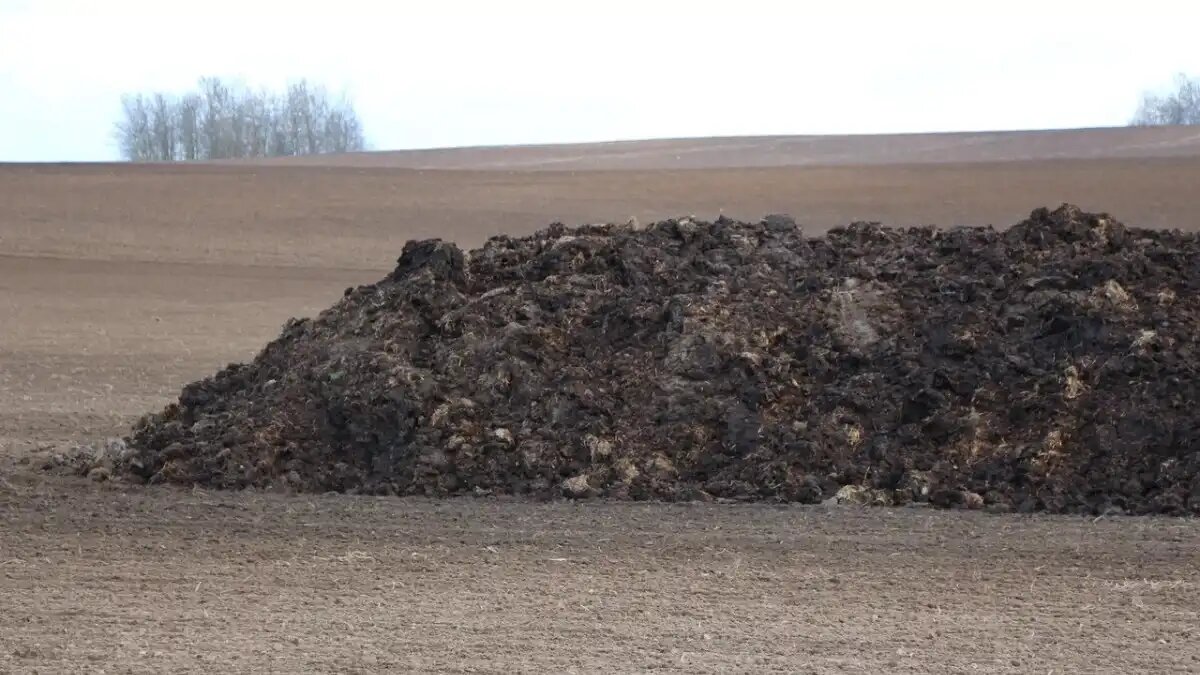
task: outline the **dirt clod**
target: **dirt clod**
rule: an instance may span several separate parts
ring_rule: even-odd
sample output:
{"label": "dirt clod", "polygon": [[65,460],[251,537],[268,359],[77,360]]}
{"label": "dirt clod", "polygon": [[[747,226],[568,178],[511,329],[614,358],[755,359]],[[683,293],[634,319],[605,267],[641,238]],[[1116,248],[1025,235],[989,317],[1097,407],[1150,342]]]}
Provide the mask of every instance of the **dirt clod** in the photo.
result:
{"label": "dirt clod", "polygon": [[408,243],[394,272],[377,284],[350,289],[342,300],[314,319],[293,320],[250,364],[236,364],[184,388],[178,403],[144,420],[133,432],[121,468],[144,479],[230,488],[288,483],[299,490],[442,495],[480,492],[629,498],[771,500],[817,503],[853,493],[862,504],[928,502],[947,507],[981,508],[985,502],[1024,511],[1200,513],[1200,244],[1193,233],[1128,229],[1113,219],[1066,206],[1040,210],[1005,232],[986,227],[892,229],[861,222],[810,239],[786,216],[750,223],[677,219],[646,226],[552,226],[528,238],[496,237],[470,254],[437,239]]}
{"label": "dirt clod", "polygon": [[962,496],[962,503],[965,508],[975,510],[984,508],[985,501],[983,497],[977,493],[968,491],[965,491]]}
{"label": "dirt clod", "polygon": [[563,481],[562,486],[563,492],[565,496],[575,498],[582,498],[592,495],[592,490],[587,475],[579,475],[567,479]]}

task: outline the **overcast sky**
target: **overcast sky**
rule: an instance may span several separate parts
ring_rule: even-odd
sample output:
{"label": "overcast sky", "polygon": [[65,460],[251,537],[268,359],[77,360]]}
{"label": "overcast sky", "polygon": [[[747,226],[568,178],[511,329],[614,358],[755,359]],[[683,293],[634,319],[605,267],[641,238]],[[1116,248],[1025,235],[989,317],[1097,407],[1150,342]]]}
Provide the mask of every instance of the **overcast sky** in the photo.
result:
{"label": "overcast sky", "polygon": [[1125,124],[1144,89],[1167,88],[1178,71],[1200,74],[1196,29],[1200,22],[1200,3],[1147,1],[1118,3],[1009,0],[987,3],[988,13],[962,1],[723,2],[627,0],[384,3],[221,0],[183,3],[143,0],[0,0],[0,160],[115,160],[111,131],[122,92],[187,90],[202,75],[218,75],[274,87],[303,76],[349,92],[361,113],[372,146],[381,149],[723,135],[865,133],[1104,126]]}

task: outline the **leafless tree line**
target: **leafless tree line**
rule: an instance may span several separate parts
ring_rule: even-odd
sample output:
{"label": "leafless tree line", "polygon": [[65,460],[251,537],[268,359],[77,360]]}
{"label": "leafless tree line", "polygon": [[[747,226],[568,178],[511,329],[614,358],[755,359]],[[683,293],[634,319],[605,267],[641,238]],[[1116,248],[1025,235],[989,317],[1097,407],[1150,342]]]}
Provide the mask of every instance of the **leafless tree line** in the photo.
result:
{"label": "leafless tree line", "polygon": [[252,89],[211,77],[201,79],[196,90],[179,96],[165,93],[131,94],[122,97],[122,115],[115,125],[115,136],[122,158],[132,161],[176,161],[291,156],[364,150],[365,144],[363,128],[355,107],[344,97],[335,100],[324,87],[303,80],[290,84],[283,93]]}
{"label": "leafless tree line", "polygon": [[1175,91],[1165,95],[1159,95],[1151,93],[1144,94],[1142,101],[1130,124],[1137,126],[1180,125],[1200,125],[1200,78],[1190,78],[1181,73],[1177,78]]}

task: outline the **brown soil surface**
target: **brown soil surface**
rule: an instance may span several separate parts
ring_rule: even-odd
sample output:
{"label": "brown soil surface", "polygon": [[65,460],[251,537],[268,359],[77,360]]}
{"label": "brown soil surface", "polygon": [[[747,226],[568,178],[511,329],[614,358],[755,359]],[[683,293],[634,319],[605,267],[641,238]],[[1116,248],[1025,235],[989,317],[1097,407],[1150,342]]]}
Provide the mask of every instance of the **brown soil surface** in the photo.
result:
{"label": "brown soil surface", "polygon": [[1072,202],[1137,226],[1200,228],[1193,186],[1200,184],[1200,159],[1151,157],[942,165],[530,173],[283,167],[0,166],[0,604],[0,672],[377,671],[389,667],[449,670],[610,670],[880,672],[1188,672],[1200,668],[1197,640],[1200,529],[1190,520],[1038,518],[920,510],[516,503],[487,500],[426,501],[122,488],[37,473],[36,459],[71,443],[122,433],[140,415],[172,400],[183,384],[253,355],[292,316],[311,315],[339,298],[346,286],[373,281],[389,270],[406,239],[435,235],[474,246],[494,232],[524,234],[551,221],[649,220],[689,213],[753,218],[788,211],[813,231],[863,218],[897,224],[1012,223],[1036,206]]}
{"label": "brown soil surface", "polygon": [[790,213],[810,234],[861,219],[894,225],[1015,224],[1036,207],[1070,202],[1088,211],[1106,211],[1131,226],[1200,229],[1200,212],[1191,193],[1200,182],[1200,157],[885,166],[580,172],[432,171],[380,168],[72,165],[36,167],[0,165],[0,254],[77,259],[263,265],[388,271],[406,240],[436,236],[474,247],[493,234],[525,235],[550,223],[623,222],[634,216],[643,223],[684,215],[755,220],[769,213]]}
{"label": "brown soil surface", "polygon": [[1200,575],[1195,554],[1200,524],[1187,520],[1035,518],[923,510],[711,505],[518,503],[469,498],[442,501],[334,496],[312,497],[141,488],[127,491],[86,483],[21,481],[0,491],[0,672],[649,672],[960,673],[1193,672],[1200,667]]}
{"label": "brown soil surface", "polygon": [[803,166],[972,163],[1064,159],[1137,159],[1200,156],[1200,132],[1194,127],[1137,127],[1064,130],[873,135],[781,136],[671,139],[572,144],[488,147],[357,153],[343,155],[266,160],[266,164],[322,165],[438,169],[553,170],[627,170],[772,167]]}

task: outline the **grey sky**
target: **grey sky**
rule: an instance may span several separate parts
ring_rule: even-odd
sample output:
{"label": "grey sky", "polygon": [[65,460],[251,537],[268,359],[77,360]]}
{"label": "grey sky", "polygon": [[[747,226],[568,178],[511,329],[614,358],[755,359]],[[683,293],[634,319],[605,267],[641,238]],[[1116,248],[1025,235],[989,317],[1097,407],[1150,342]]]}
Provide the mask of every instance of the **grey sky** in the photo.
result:
{"label": "grey sky", "polygon": [[1101,3],[1012,0],[974,9],[977,3],[864,1],[835,3],[697,2],[606,0],[588,3],[516,1],[503,2],[377,3],[349,0],[314,3],[216,0],[188,4],[186,13],[149,0],[0,0],[0,160],[103,160],[116,158],[110,132],[122,92],[188,89],[201,75],[222,75],[272,87],[303,76],[349,91],[364,119],[370,141],[377,149],[719,135],[901,132],[1123,125],[1144,89],[1167,87],[1176,72],[1200,73],[1200,53],[1194,40],[1200,5],[1190,2]]}

